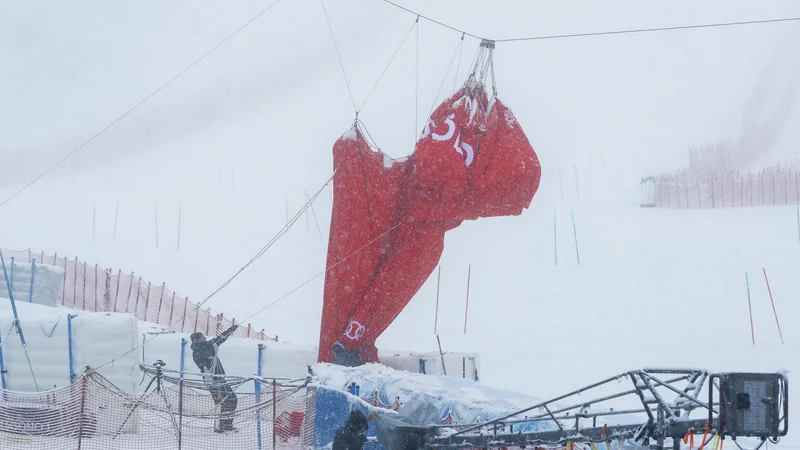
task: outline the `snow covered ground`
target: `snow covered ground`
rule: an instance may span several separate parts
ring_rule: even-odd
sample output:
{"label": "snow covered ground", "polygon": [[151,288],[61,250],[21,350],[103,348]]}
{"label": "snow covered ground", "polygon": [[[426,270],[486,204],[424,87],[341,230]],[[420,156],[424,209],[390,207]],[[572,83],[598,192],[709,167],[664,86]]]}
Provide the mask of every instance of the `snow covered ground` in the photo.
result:
{"label": "snow covered ground", "polygon": [[[713,370],[789,371],[797,374],[800,241],[794,207],[675,211],[639,209],[639,177],[683,166],[687,145],[739,135],[742,109],[773,49],[797,23],[597,38],[497,44],[498,94],[513,110],[543,162],[542,185],[529,210],[520,216],[468,222],[446,236],[438,328],[445,351],[479,351],[484,383],[545,399],[625,370],[649,366],[703,367]],[[291,216],[330,176],[332,142],[349,128],[354,114],[318,1],[283,2],[69,161],[0,208],[1,246],[65,254],[138,274],[200,302],[249,259],[286,223],[287,207]],[[0,39],[18,44],[0,48],[0,57],[16,70],[0,71],[0,83],[15,88],[0,90],[0,155],[26,148],[54,163],[265,7],[261,1],[238,0],[221,7],[209,1],[140,2],[135,5],[10,1],[0,19]],[[488,9],[475,0],[460,8],[419,1],[402,3],[477,33],[499,37],[798,16],[797,3],[788,1],[759,4],[743,1],[644,3],[620,0],[592,6],[566,2],[519,5],[497,0]],[[408,40],[359,116],[390,157],[409,154],[421,124],[433,103],[460,34],[420,21],[419,105],[415,129],[415,33]],[[302,219],[255,264],[205,304],[241,321],[323,271],[331,198],[323,191],[311,215]],[[377,1],[326,4],[357,105],[361,104],[415,18]],[[253,323],[295,345],[312,348],[318,341],[323,281],[322,276],[252,318]],[[435,273],[378,343],[379,347],[424,351],[437,349],[433,332],[436,285]],[[761,269],[766,269],[784,335],[781,342]],[[458,74],[462,80],[478,42],[467,38]],[[756,345],[752,345],[744,273],[749,273]],[[464,334],[466,275],[471,264],[469,320]],[[581,266],[577,265],[570,211],[574,211]],[[554,211],[557,222],[558,265],[554,265]],[[781,444],[800,446],[800,434],[790,434]],[[11,188],[0,192],[2,200],[16,192]],[[453,89],[452,69],[444,91]]]}

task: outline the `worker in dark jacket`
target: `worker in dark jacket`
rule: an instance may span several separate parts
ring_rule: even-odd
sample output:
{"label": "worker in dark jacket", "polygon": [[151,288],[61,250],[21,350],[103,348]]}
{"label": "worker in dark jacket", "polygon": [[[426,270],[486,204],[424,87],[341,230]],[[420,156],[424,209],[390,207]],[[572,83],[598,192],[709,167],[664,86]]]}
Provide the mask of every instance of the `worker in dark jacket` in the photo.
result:
{"label": "worker in dark jacket", "polygon": [[353,410],[350,414],[344,425],[336,431],[332,445],[332,450],[362,450],[364,444],[366,443],[367,439],[364,433],[367,429],[368,425],[368,421],[374,418],[376,414],[372,411],[369,417],[359,410]]}
{"label": "worker in dark jacket", "polygon": [[225,372],[218,356],[219,345],[225,342],[238,327],[238,325],[233,325],[218,336],[209,340],[200,332],[192,333],[190,337],[191,341],[192,356],[194,361],[200,370],[207,388],[211,394],[215,405],[220,406],[220,415],[215,422],[214,431],[220,433],[237,430],[233,426],[233,414],[238,404],[238,400],[233,390],[225,381]]}

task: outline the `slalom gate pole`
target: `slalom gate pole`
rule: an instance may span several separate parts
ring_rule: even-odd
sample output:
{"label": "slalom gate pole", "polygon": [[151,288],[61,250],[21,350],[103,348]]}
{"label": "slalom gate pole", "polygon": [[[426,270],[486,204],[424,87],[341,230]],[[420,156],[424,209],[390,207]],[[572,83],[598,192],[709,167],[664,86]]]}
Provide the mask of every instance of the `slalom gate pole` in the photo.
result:
{"label": "slalom gate pole", "polygon": [[467,330],[468,309],[469,301],[470,282],[471,274],[471,263],[468,267],[468,271],[467,288],[466,292],[465,313],[464,330],[464,334],[466,334]]}
{"label": "slalom gate pole", "polygon": [[438,269],[437,284],[436,298],[435,313],[434,334],[437,334],[438,324],[439,297],[440,288],[441,270],[441,264]]}
{"label": "slalom gate pole", "polygon": [[156,249],[160,248],[159,247],[159,240],[158,223],[157,202],[154,202],[155,225],[155,235]]}
{"label": "slalom gate pole", "polygon": [[32,303],[33,290],[34,286],[34,281],[36,265],[36,258],[32,259],[31,268],[32,269],[30,286],[29,295],[29,303]]}
{"label": "slalom gate pole", "polygon": [[70,384],[74,383],[75,377],[74,367],[73,344],[72,321],[74,316],[68,313],[67,317],[68,339],[68,350],[69,372],[69,376]]}
{"label": "slalom gate pole", "polygon": [[112,242],[116,242],[116,237],[118,218],[119,204],[119,200],[116,201],[115,209],[114,224]]}
{"label": "slalom gate pole", "polygon": [[178,215],[177,236],[177,250],[180,250],[180,242],[181,230],[182,208],[182,199],[179,199]]}
{"label": "slalom gate pole", "polygon": [[571,209],[571,212],[573,228],[575,244],[576,252],[576,257],[578,266],[580,266],[580,261],[579,250],[575,219],[574,210]]}
{"label": "slalom gate pole", "polygon": [[444,360],[444,356],[439,336],[437,335],[436,337],[442,364],[443,373],[445,376],[447,375],[445,362]]}
{"label": "slalom gate pole", "polygon": [[26,346],[26,341],[23,333],[22,328],[19,324],[19,319],[11,286],[7,271],[6,269],[5,260],[2,253],[2,250],[0,250],[0,261],[2,264],[3,274],[6,282],[6,286],[9,294],[9,298],[12,306],[12,310],[15,318],[15,324],[23,346]]}
{"label": "slalom gate pole", "polygon": [[772,306],[773,311],[782,345],[784,344],[784,340],[782,334],[775,306],[773,297],[768,280],[766,271],[764,267],[762,267],[763,272],[765,277],[765,281],[767,286],[770,299]]}
{"label": "slalom gate pole", "polygon": [[[257,437],[257,446],[258,450],[262,450],[262,441],[261,418],[260,414],[261,408],[257,406],[256,413]],[[264,345],[259,343],[258,345],[257,362],[257,375],[259,378],[262,374],[262,357]],[[254,381],[255,385],[255,397],[256,405],[259,405],[261,401],[261,382],[257,377]]]}
{"label": "slalom gate pole", "polygon": [[554,263],[557,267],[557,260],[558,262],[557,253],[557,223],[556,212],[556,208],[554,208],[554,215],[553,213],[554,225],[553,229],[554,231]]}
{"label": "slalom gate pole", "polygon": [[747,289],[748,305],[750,320],[751,330],[752,344],[755,345],[754,334],[753,318],[752,313],[751,299],[749,283],[749,277],[747,271],[746,274],[746,283]]}

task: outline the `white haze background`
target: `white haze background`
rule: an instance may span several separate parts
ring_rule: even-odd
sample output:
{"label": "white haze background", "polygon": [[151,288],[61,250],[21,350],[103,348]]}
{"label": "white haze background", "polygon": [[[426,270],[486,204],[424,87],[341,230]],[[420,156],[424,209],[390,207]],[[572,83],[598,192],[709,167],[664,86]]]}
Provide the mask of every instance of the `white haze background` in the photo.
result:
{"label": "white haze background", "polygon": [[[624,370],[649,366],[693,366],[712,369],[796,372],[800,245],[794,207],[675,211],[639,208],[639,178],[684,166],[689,144],[739,136],[743,109],[779,44],[798,35],[799,22],[776,24],[497,44],[495,59],[499,97],[512,108],[542,161],[542,185],[530,208],[520,216],[469,221],[447,235],[442,267],[439,331],[445,350],[481,352],[484,383],[546,398]],[[352,124],[354,113],[320,4],[318,0],[284,0],[80,152],[0,209],[0,246],[57,253],[140,275],[199,301],[220,285],[285,224],[287,203],[291,215],[331,176],[331,146]],[[267,5],[266,1],[72,2],[5,0],[0,6],[0,159],[22,165],[27,158],[54,163],[167,81]],[[800,6],[795,1],[626,1],[578,2],[556,1],[426,2],[402,1],[403,5],[479,35],[500,38],[799,16]],[[436,95],[461,34],[422,20],[419,26],[418,110],[415,123],[416,29],[408,39],[359,116],[382,149],[394,158],[409,154],[430,109],[454,90],[453,66],[437,101]],[[323,270],[332,198],[324,191],[314,206],[321,237],[311,216],[303,218],[265,255],[206,305],[240,321]],[[416,17],[377,0],[325,2],[356,103],[360,106]],[[313,347],[318,341],[323,282],[321,277],[252,319],[255,325],[296,344]],[[434,350],[435,273],[378,343],[384,348]],[[796,111],[770,163],[797,155]],[[767,269],[786,343],[780,343],[761,268]],[[457,82],[463,81],[479,41],[466,37]],[[744,275],[750,273],[756,345],[751,344]],[[467,267],[472,264],[468,333],[463,333]],[[570,209],[575,213],[582,265],[576,264]],[[557,216],[558,266],[553,263],[553,212]],[[183,206],[180,251],[177,247],[178,202]],[[158,211],[159,249],[155,245],[155,203]],[[0,192],[3,200],[20,188],[16,185]],[[115,242],[114,210],[120,202]]]}

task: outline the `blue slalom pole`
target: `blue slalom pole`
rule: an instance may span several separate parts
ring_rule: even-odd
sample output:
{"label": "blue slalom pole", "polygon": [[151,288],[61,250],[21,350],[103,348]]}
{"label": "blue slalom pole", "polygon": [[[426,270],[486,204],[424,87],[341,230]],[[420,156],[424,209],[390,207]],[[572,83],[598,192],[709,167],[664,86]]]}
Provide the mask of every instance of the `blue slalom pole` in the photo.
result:
{"label": "blue slalom pole", "polygon": [[[257,437],[257,449],[262,450],[262,435],[260,415],[260,408],[256,408]],[[260,378],[262,374],[262,358],[264,346],[263,344],[258,344],[257,363],[257,376]],[[255,381],[255,400],[257,405],[260,404],[261,398],[261,383],[258,377]]]}
{"label": "blue slalom pole", "polygon": [[579,254],[578,241],[575,221],[574,210],[571,210],[572,219],[574,235],[577,263],[579,267],[580,265],[580,259]]}
{"label": "blue slalom pole", "polygon": [[34,284],[34,278],[36,265],[36,261],[35,257],[32,261],[32,265],[31,267],[32,269],[30,286],[29,299],[29,303],[32,303],[33,290]]}
{"label": "blue slalom pole", "polygon": [[3,274],[6,282],[6,286],[8,290],[13,312],[15,319],[15,324],[23,346],[26,346],[26,342],[24,336],[21,326],[19,326],[19,320],[13,295],[12,289],[6,268],[5,262],[4,258],[2,254],[2,250],[0,250],[0,261],[2,264]]}
{"label": "blue slalom pole", "polygon": [[14,274],[15,264],[15,258],[13,257],[11,257],[11,265],[10,276],[11,278],[10,283],[13,289]]}
{"label": "blue slalom pole", "polygon": [[69,314],[67,316],[68,340],[68,345],[69,367],[69,374],[70,384],[74,383],[75,376],[74,369],[73,343],[72,323],[73,315]]}
{"label": "blue slalom pole", "polygon": [[181,341],[180,363],[180,370],[179,368],[180,375],[180,379],[183,380],[184,379],[185,357],[185,348],[186,342],[187,342],[185,338],[182,338]]}

